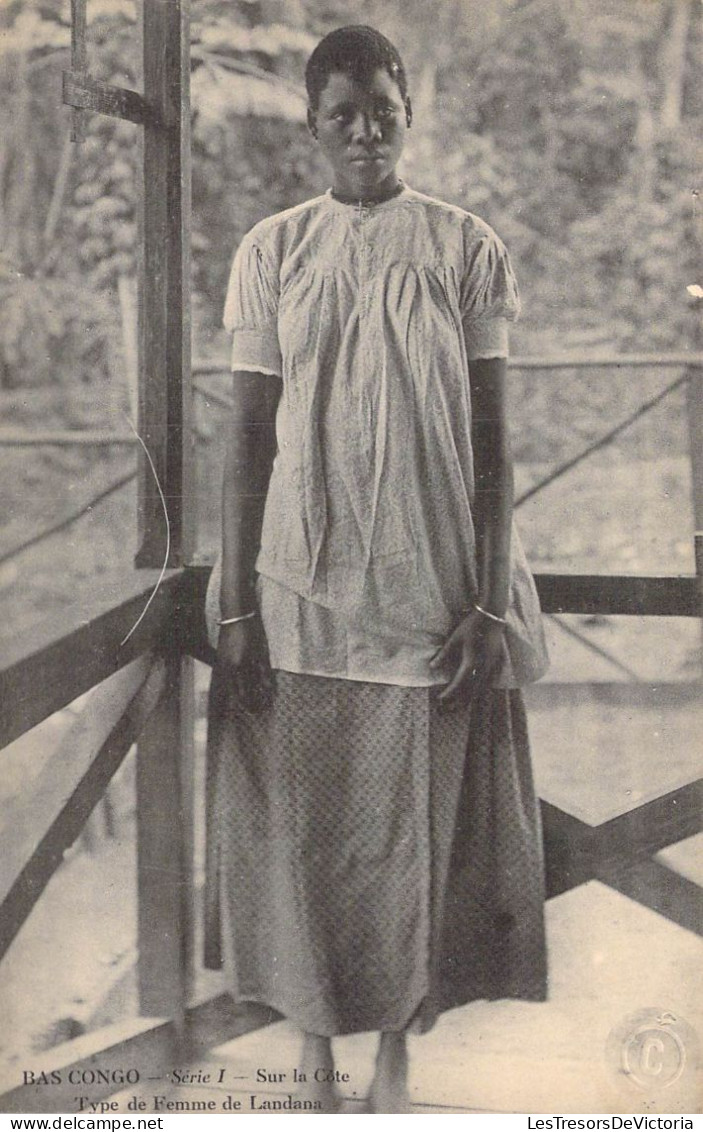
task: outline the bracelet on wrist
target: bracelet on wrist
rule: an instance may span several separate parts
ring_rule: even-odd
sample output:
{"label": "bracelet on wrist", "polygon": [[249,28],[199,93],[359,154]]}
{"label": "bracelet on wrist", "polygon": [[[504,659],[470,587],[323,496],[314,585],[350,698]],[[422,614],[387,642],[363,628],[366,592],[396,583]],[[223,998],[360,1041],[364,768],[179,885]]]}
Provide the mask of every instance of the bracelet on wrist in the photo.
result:
{"label": "bracelet on wrist", "polygon": [[472,608],[484,617],[491,621],[504,627],[507,625],[507,618],[499,616],[485,609],[476,602],[474,602]]}
{"label": "bracelet on wrist", "polygon": [[219,626],[224,626],[233,624],[247,620],[256,617],[258,614],[258,610],[254,610],[247,613],[235,617],[218,619],[216,624]]}

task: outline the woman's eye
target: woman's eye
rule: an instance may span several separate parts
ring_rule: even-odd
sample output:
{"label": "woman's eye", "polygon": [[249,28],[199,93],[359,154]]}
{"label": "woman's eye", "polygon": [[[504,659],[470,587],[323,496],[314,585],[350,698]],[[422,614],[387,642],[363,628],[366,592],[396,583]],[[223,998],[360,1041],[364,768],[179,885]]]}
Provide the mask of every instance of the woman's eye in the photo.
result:
{"label": "woman's eye", "polygon": [[[341,109],[333,112],[330,116],[330,121],[338,124],[347,125],[354,119],[355,113],[353,110],[345,109]],[[395,108],[390,106],[374,108],[373,115],[374,119],[380,122],[387,122],[394,118],[397,112]]]}

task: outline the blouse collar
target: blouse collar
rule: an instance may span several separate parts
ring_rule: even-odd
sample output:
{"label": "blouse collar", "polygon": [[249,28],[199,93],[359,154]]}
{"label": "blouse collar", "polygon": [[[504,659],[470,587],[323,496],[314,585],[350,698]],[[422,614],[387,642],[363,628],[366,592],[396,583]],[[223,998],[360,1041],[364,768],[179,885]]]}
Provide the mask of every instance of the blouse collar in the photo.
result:
{"label": "blouse collar", "polygon": [[408,187],[400,180],[392,195],[379,199],[369,199],[349,200],[339,197],[332,188],[328,189],[325,195],[331,203],[339,209],[348,212],[379,211],[394,205],[407,197],[409,193]]}

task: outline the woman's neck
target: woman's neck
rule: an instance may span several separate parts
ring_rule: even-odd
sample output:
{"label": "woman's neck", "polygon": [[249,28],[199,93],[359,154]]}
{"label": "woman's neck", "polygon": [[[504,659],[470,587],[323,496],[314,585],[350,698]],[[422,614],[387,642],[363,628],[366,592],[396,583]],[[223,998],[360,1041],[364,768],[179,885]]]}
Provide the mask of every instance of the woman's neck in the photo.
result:
{"label": "woman's neck", "polygon": [[404,184],[400,179],[396,179],[396,181],[390,185],[386,186],[375,194],[370,194],[366,196],[361,196],[342,191],[332,186],[331,194],[336,201],[358,207],[370,206],[376,204],[382,203],[400,194],[404,188]]}

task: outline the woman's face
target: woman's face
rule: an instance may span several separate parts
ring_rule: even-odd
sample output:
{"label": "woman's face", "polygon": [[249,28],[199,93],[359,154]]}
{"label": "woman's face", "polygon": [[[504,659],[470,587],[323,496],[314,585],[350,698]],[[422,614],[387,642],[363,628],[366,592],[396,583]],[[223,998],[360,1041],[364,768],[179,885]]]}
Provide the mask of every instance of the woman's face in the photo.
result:
{"label": "woman's face", "polygon": [[403,148],[408,125],[409,104],[405,104],[397,84],[384,69],[378,69],[368,81],[360,83],[341,71],[332,73],[320,95],[318,109],[309,111],[309,126],[333,170],[333,189],[348,198],[369,199],[382,196],[397,184],[398,179],[395,169]]}

